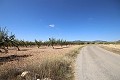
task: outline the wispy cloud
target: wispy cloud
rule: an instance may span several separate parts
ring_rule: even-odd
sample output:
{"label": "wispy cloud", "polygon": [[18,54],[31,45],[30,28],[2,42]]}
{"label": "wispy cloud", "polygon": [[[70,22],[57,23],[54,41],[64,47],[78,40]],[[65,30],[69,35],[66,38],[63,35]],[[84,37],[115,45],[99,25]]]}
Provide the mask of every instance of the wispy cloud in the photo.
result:
{"label": "wispy cloud", "polygon": [[54,24],[50,24],[49,27],[54,28],[56,26]]}

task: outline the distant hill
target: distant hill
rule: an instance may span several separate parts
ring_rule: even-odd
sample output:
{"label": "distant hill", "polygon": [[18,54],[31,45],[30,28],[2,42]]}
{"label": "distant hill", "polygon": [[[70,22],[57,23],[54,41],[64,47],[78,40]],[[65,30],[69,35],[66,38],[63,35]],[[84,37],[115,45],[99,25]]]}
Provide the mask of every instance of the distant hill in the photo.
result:
{"label": "distant hill", "polygon": [[120,42],[120,40],[116,41],[119,42]]}

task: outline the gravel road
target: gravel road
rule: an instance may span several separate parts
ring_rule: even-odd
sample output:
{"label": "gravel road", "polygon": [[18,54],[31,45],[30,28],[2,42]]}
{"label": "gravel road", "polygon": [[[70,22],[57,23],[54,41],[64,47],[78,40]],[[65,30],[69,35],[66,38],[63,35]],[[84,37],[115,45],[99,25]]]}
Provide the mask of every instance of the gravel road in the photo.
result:
{"label": "gravel road", "polygon": [[91,46],[87,46],[83,48],[80,50],[80,54],[78,56],[76,60],[75,67],[75,80],[120,80],[120,55],[107,51],[97,46],[93,46],[95,45]]}

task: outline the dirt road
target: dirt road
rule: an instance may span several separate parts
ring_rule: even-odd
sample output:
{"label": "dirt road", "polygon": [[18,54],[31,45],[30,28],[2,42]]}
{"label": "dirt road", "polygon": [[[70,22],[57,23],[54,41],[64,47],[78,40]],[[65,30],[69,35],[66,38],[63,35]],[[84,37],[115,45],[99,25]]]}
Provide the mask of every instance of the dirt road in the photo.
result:
{"label": "dirt road", "polygon": [[75,80],[120,80],[120,55],[116,54],[113,53],[105,50],[96,46],[87,46],[83,48],[82,49],[80,52],[80,53],[77,58],[75,66]]}

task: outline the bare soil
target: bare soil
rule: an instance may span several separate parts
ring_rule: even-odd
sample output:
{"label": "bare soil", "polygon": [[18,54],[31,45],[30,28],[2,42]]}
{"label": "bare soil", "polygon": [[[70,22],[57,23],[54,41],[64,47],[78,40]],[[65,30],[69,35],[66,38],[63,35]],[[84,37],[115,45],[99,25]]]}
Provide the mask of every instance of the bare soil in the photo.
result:
{"label": "bare soil", "polygon": [[101,45],[99,46],[107,50],[115,53],[120,54],[120,44],[106,44],[108,45],[103,44],[105,45]]}
{"label": "bare soil", "polygon": [[5,54],[6,53],[0,53],[0,76],[7,73],[8,71],[13,70],[17,70],[21,69],[19,70],[25,69],[27,70],[28,69],[32,66],[38,66],[42,64],[47,60],[58,59],[60,57],[64,56],[80,46],[76,45],[73,45],[75,46],[71,46],[62,48],[58,46],[57,45],[55,49],[52,49],[52,47],[43,47],[39,48],[35,47],[28,47],[30,48],[22,47],[21,48],[20,47],[21,51],[17,51],[17,49],[13,48],[9,48],[9,53]]}

